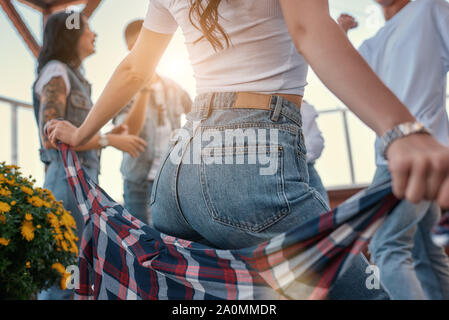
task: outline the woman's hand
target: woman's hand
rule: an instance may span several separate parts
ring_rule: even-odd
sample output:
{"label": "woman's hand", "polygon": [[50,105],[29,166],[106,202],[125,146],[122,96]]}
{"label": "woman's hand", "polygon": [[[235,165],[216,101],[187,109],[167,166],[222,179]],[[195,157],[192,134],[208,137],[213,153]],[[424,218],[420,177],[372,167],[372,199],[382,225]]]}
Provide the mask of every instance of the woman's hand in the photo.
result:
{"label": "woman's hand", "polygon": [[146,143],[144,140],[139,137],[134,135],[122,134],[109,134],[107,135],[109,142],[109,144],[117,149],[130,154],[134,158],[138,157],[140,153],[145,151]]}
{"label": "woman's hand", "polygon": [[80,146],[80,141],[78,138],[79,133],[79,129],[69,122],[60,120],[50,120],[45,126],[44,131],[52,145],[57,146],[58,141],[69,145],[74,148]]}
{"label": "woman's hand", "polygon": [[399,198],[405,198],[414,204],[424,200],[436,200],[442,208],[449,208],[449,148],[445,147],[437,142],[431,135],[423,134],[414,134],[396,140],[391,144],[387,151],[387,157],[389,161],[389,168],[392,175],[393,189],[394,194]]}
{"label": "woman's hand", "polygon": [[341,14],[337,20],[338,23],[345,33],[348,33],[349,31],[350,30],[358,27],[358,23],[356,19],[352,16],[348,14]]}

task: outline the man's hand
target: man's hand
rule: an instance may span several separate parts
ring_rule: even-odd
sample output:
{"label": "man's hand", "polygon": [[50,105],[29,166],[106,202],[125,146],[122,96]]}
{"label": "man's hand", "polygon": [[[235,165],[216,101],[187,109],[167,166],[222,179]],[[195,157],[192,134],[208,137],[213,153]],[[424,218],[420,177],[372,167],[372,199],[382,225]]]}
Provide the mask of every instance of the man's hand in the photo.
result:
{"label": "man's hand", "polygon": [[108,134],[128,134],[128,126],[125,124],[120,124],[111,130]]}
{"label": "man's hand", "polygon": [[110,145],[113,147],[129,154],[134,158],[139,157],[140,153],[144,152],[147,145],[144,140],[137,136],[126,134],[109,134],[107,135]]}
{"label": "man's hand", "polygon": [[352,16],[348,14],[341,14],[337,20],[337,21],[339,25],[343,30],[346,34],[350,31],[348,30],[354,29],[358,27],[358,23],[356,19]]}

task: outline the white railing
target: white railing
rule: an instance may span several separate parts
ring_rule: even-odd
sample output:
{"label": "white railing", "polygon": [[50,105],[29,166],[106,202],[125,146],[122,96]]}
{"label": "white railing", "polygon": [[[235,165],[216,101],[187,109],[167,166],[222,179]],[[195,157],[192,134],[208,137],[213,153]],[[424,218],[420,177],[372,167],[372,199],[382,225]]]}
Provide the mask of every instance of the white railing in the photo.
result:
{"label": "white railing", "polygon": [[17,165],[18,163],[18,112],[19,108],[34,110],[33,109],[32,105],[24,102],[22,102],[12,99],[7,98],[0,96],[0,103],[4,103],[9,105],[11,113],[10,124],[11,122],[11,131],[10,135],[11,143],[11,160],[10,160],[12,164]]}

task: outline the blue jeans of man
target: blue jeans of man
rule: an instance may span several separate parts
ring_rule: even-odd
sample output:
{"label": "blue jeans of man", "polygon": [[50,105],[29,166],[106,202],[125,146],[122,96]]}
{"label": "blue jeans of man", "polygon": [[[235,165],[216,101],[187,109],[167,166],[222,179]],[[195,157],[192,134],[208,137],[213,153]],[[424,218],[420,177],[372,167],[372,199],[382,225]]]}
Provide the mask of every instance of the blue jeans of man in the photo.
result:
{"label": "blue jeans of man", "polygon": [[[71,189],[67,181],[66,175],[62,160],[58,159],[59,160],[53,160],[48,167],[45,177],[44,187],[50,190],[53,194],[56,200],[63,201],[64,208],[72,213],[77,225],[77,235],[79,239],[77,243],[79,248],[84,225],[84,218],[79,210]],[[41,291],[38,295],[38,300],[70,300],[73,294],[73,290],[60,290],[59,282],[47,290]],[[98,182],[98,169],[92,169],[84,167],[87,173],[95,182]]]}
{"label": "blue jeans of man", "polygon": [[[385,288],[389,293],[392,299],[408,300],[437,299],[449,299],[449,260],[443,248],[436,246],[431,239],[431,229],[438,221],[441,215],[441,210],[435,203],[425,202],[416,205],[403,200],[388,217],[382,226],[376,233],[371,242],[369,248],[373,262],[378,266],[381,280]],[[373,183],[392,179],[387,166],[378,166]]]}
{"label": "blue jeans of man", "polygon": [[150,223],[151,219],[149,219],[150,214],[149,210],[150,204],[150,199],[153,182],[148,180],[143,181],[142,183],[138,183],[124,179],[124,204],[126,209],[135,217],[146,224]]}
{"label": "blue jeans of man", "polygon": [[[216,94],[213,102],[201,103],[202,97],[198,98],[179,136],[172,140],[156,176],[151,197],[151,208],[154,227],[160,231],[181,238],[199,242],[218,248],[231,249],[254,246],[328,211],[329,207],[318,191],[309,184],[309,176],[299,107],[282,98],[273,96],[269,110],[242,109],[232,110],[233,100],[229,93]],[[330,294],[332,299],[384,299],[388,298],[383,290],[368,290],[365,285],[367,264],[361,255]]]}

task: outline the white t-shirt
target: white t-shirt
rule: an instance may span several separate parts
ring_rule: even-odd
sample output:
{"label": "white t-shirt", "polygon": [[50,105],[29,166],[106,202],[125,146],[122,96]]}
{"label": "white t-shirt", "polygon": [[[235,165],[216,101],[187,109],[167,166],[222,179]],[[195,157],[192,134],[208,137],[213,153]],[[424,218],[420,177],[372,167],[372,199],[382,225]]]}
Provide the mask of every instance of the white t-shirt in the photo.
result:
{"label": "white t-shirt", "polygon": [[62,77],[64,81],[66,88],[66,97],[70,93],[71,87],[69,79],[66,68],[63,63],[59,61],[53,60],[48,63],[41,71],[39,75],[39,78],[35,86],[35,90],[39,97],[41,95],[44,87],[54,78],[58,77]]}
{"label": "white t-shirt", "polygon": [[304,95],[308,66],[304,59],[297,51],[287,29],[278,0],[243,0],[221,1],[219,9],[220,18],[219,22],[230,38],[231,44],[230,48],[216,52],[211,45],[205,38],[195,43],[203,34],[191,24],[189,19],[190,1],[182,0],[150,0],[148,12],[143,27],[158,33],[173,34],[179,25],[183,32],[197,84],[197,93],[218,92],[236,92],[243,91],[269,94],[274,93]]}
{"label": "white t-shirt", "polygon": [[302,126],[305,143],[307,151],[307,162],[311,163],[317,160],[321,155],[323,151],[324,147],[324,139],[321,131],[318,126],[316,119],[318,118],[318,114],[314,107],[305,101],[303,101],[301,106],[302,122]]}
{"label": "white t-shirt", "polygon": [[[446,108],[447,73],[449,69],[449,3],[444,0],[416,0],[405,7],[395,16],[385,24],[374,37],[364,42],[359,50],[361,54],[383,81],[409,109],[413,115],[429,129],[436,139],[445,145],[449,145],[449,123]],[[386,162],[380,153],[376,151],[376,164],[385,166]],[[377,140],[375,149],[379,150],[379,144]]]}

